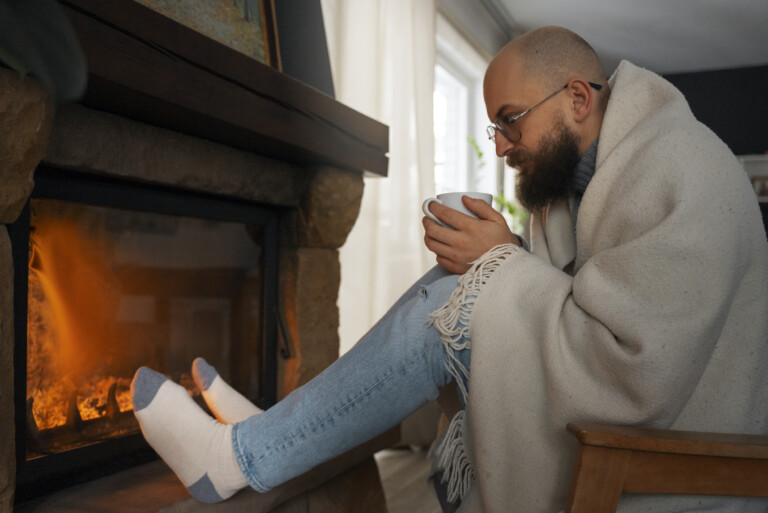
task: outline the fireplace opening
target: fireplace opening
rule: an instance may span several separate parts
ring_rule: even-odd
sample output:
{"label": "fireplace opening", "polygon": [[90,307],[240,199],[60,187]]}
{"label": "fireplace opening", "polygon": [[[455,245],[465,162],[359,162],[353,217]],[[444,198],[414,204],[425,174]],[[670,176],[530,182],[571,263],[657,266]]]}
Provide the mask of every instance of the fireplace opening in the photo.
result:
{"label": "fireplace opening", "polygon": [[147,365],[183,385],[194,399],[204,405],[190,375],[191,360],[200,355],[213,365],[233,386],[264,409],[276,401],[277,210],[246,202],[50,169],[38,169],[34,191],[20,219],[10,229],[14,255],[15,291],[15,368],[17,503],[154,458],[141,436],[132,411],[128,386],[137,367]]}

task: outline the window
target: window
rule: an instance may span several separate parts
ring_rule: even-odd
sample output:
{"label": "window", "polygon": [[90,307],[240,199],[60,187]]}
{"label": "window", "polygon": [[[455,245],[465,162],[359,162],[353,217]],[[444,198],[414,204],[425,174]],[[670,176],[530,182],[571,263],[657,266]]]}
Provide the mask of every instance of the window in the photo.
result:
{"label": "window", "polygon": [[441,15],[437,18],[437,60],[435,68],[434,105],[435,160],[435,179],[436,193],[455,191],[476,191],[497,194],[503,190],[503,163],[496,158],[494,145],[485,134],[485,127],[488,123],[482,96],[482,80],[488,60],[480,55]]}
{"label": "window", "polygon": [[435,177],[436,193],[440,193],[452,191],[467,190],[472,156],[468,151],[468,125],[469,125],[467,100],[471,84],[467,83],[438,63],[435,68],[434,113],[435,155]]}

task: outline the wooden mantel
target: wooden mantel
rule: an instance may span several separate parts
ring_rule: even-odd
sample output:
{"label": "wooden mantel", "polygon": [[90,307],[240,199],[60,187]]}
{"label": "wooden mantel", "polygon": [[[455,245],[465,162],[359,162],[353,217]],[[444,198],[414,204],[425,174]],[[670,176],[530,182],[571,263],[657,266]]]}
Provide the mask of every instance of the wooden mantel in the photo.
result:
{"label": "wooden mantel", "polygon": [[359,113],[328,96],[282,73],[130,0],[59,0],[72,23],[86,57],[89,71],[89,84],[82,103],[87,106],[196,136],[273,158],[299,163],[322,164],[383,176],[387,175],[388,127]]}

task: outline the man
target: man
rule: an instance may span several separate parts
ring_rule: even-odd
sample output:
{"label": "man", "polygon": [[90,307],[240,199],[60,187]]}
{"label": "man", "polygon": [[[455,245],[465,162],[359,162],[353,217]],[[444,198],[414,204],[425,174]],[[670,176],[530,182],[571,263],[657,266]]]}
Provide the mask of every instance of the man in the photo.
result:
{"label": "man", "polygon": [[[593,421],[667,428],[755,433],[767,433],[768,382],[763,374],[768,362],[768,249],[755,197],[736,159],[713,134],[693,118],[681,94],[660,77],[624,62],[607,82],[594,52],[581,38],[564,29],[547,26],[514,40],[495,57],[485,76],[484,94],[497,154],[517,169],[517,195],[533,213],[530,252],[492,209],[481,202],[465,201],[478,220],[434,204],[431,211],[455,230],[424,220],[425,242],[441,264],[406,293],[361,342],[310,383],[264,413],[240,407],[214,421],[191,403],[185,391],[151,370],[140,368],[132,386],[135,410],[145,436],[198,499],[220,501],[247,484],[263,491],[391,427],[454,380],[466,409],[455,416],[439,452],[451,502],[461,503],[460,511],[558,512],[564,505],[575,448],[563,429],[569,421]],[[738,499],[654,497],[622,500],[622,512],[763,511],[765,505]],[[198,360],[193,371],[206,397],[215,412],[237,393],[223,386],[215,371]]]}
{"label": "man", "polygon": [[[469,511],[556,511],[563,506],[575,447],[563,430],[567,422],[590,421],[678,429],[751,433],[768,433],[768,315],[768,282],[766,240],[754,195],[738,162],[721,141],[693,117],[682,95],[661,78],[624,61],[608,83],[602,80],[597,57],[581,39],[566,30],[550,27],[528,33],[505,47],[488,67],[483,90],[498,155],[517,168],[518,197],[532,210],[532,255],[508,245],[508,252],[482,257],[479,266],[497,265],[478,291],[469,324],[472,356],[467,413],[468,447],[477,480],[463,500]],[[433,213],[458,229],[454,234],[425,219],[426,245],[438,255],[438,261],[456,272],[486,248],[473,235],[483,223],[464,219],[435,205]],[[624,498],[619,511],[764,511],[767,504],[732,499]],[[475,201],[466,205],[489,223],[499,224],[497,216]]]}

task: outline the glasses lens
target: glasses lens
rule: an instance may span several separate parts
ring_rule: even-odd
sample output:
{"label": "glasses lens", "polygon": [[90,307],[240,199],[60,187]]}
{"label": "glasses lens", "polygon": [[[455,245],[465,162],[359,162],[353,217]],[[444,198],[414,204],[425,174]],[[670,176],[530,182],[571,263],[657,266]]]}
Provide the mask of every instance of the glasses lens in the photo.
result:
{"label": "glasses lens", "polygon": [[502,133],[510,142],[514,143],[520,140],[522,134],[514,120],[510,122],[508,117],[501,117],[497,122],[498,127],[500,128]]}

